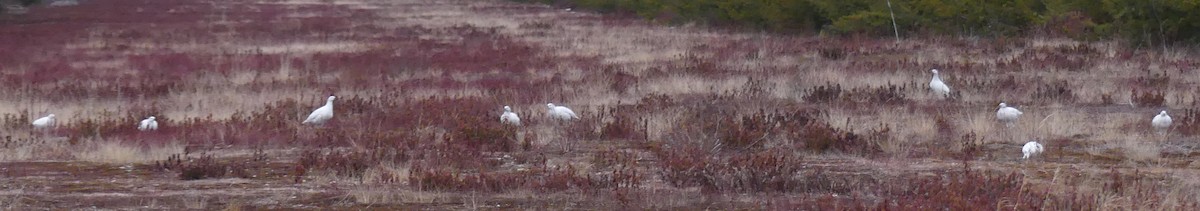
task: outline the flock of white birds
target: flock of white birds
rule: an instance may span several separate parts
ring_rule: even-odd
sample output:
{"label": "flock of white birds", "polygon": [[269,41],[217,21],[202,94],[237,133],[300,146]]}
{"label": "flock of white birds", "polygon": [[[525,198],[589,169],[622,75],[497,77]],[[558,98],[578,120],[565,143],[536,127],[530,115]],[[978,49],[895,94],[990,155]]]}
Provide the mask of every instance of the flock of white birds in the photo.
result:
{"label": "flock of white birds", "polygon": [[[1008,106],[1005,102],[1000,102],[999,108],[996,112],[996,119],[1010,128],[1015,125],[1018,119],[1023,113],[1016,108]],[[937,69],[932,69],[933,76],[929,85],[930,90],[938,97],[943,98],[949,97],[951,89],[942,79]],[[1151,121],[1151,126],[1157,130],[1159,134],[1166,135],[1172,121],[1166,110],[1162,110],[1159,114],[1153,117]],[[1043,152],[1043,145],[1035,141],[1029,141],[1022,147],[1023,159],[1027,159]]]}
{"label": "flock of white birds", "polygon": [[[311,112],[302,123],[309,125],[320,125],[325,123],[334,117],[333,106],[336,96],[329,96],[325,104]],[[549,118],[566,121],[568,120],[579,119],[579,117],[572,109],[562,106],[557,106],[551,103],[547,103]],[[504,112],[500,117],[501,123],[519,126],[521,125],[521,121],[517,114],[513,112],[509,106],[503,106]],[[55,126],[55,114],[50,114],[46,116],[35,120],[31,123],[35,129],[43,129]],[[158,124],[155,116],[151,116],[138,123],[137,129],[143,131],[150,131],[158,129]]]}
{"label": "flock of white birds", "polygon": [[[334,117],[333,108],[334,96],[329,96],[324,106],[316,108],[301,124],[319,125],[323,124]],[[1018,119],[1023,113],[1015,107],[1011,107],[1002,101],[996,113],[997,120],[1011,128],[1016,124]],[[938,69],[932,69],[933,76],[929,85],[930,90],[938,97],[945,98],[950,96],[951,88],[941,79]],[[567,121],[580,118],[577,114],[569,108],[548,103],[548,116],[552,119]],[[1151,125],[1161,134],[1166,134],[1172,122],[1171,118],[1164,109],[1151,120]],[[508,106],[503,106],[504,111],[500,116],[501,123],[517,126],[521,126],[521,121],[517,114]],[[1035,141],[1029,141],[1022,148],[1023,160],[1039,154],[1043,151],[1043,146]],[[50,114],[32,122],[34,128],[41,129],[53,127],[55,123],[55,114]],[[139,122],[137,129],[143,131],[158,130],[158,124],[153,115]]]}
{"label": "flock of white birds", "polygon": [[[325,105],[314,110],[301,124],[311,124],[318,125],[323,124],[333,117],[333,102],[336,97],[334,96],[329,96]],[[557,106],[552,103],[547,103],[549,118],[567,121],[568,120],[579,119],[578,115],[572,109],[562,106]],[[521,126],[521,118],[514,112],[513,112],[510,106],[503,106],[504,111],[500,116],[501,123],[517,126]]]}
{"label": "flock of white birds", "polygon": [[[552,103],[547,104],[548,109],[547,112],[548,116],[552,119],[566,121],[577,119],[579,119],[578,115],[574,111],[567,107],[561,106],[557,106]],[[501,114],[500,119],[501,123],[516,126],[521,126],[521,121],[519,117],[516,113],[512,111],[510,106],[503,106],[504,112]]]}
{"label": "flock of white birds", "polygon": [[[55,114],[48,114],[47,116],[39,118],[33,121],[32,124],[35,129],[45,129],[53,127],[56,125],[56,118]],[[158,129],[158,124],[154,116],[151,116],[143,120],[138,123],[136,128],[141,131],[150,131]]]}

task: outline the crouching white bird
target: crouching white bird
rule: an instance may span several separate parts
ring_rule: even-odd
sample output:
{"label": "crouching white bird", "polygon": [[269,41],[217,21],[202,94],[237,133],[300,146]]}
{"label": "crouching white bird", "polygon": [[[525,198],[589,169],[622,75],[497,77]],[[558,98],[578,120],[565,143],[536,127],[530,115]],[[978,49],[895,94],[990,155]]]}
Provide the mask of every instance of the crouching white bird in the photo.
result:
{"label": "crouching white bird", "polygon": [[301,124],[314,124],[319,125],[324,123],[333,117],[333,102],[336,97],[334,96],[329,96],[325,105],[314,110]]}
{"label": "crouching white bird", "polygon": [[54,114],[50,114],[48,115],[40,118],[33,121],[32,124],[36,129],[40,129],[53,127],[55,124],[55,116]]}
{"label": "crouching white bird", "polygon": [[156,130],[157,130],[158,126],[156,119],[156,117],[152,116],[149,117],[141,121],[140,122],[137,128],[141,131]]}
{"label": "crouching white bird", "polygon": [[508,106],[504,106],[504,112],[500,117],[501,122],[505,124],[515,125],[516,126],[521,126],[520,119],[516,113],[512,112],[510,107]]}
{"label": "crouching white bird", "polygon": [[1000,103],[997,111],[996,116],[998,120],[1005,123],[1008,127],[1012,127],[1021,114],[1024,114],[1016,108],[1006,106],[1006,103]]}
{"label": "crouching white bird", "polygon": [[1163,110],[1157,115],[1153,118],[1151,123],[1153,127],[1162,133],[1165,133],[1172,123],[1172,120],[1165,110]]}
{"label": "crouching white bird", "polygon": [[941,98],[949,97],[948,96],[950,92],[950,88],[944,83],[940,77],[937,69],[932,69],[933,76],[930,83],[929,82],[929,87],[935,95]]}
{"label": "crouching white bird", "polygon": [[568,108],[563,106],[557,106],[551,103],[548,103],[548,112],[551,118],[562,120],[580,119],[575,112]]}
{"label": "crouching white bird", "polygon": [[1024,154],[1023,159],[1027,159],[1042,152],[1043,152],[1043,146],[1035,141],[1030,141],[1023,146],[1022,150],[1023,154]]}

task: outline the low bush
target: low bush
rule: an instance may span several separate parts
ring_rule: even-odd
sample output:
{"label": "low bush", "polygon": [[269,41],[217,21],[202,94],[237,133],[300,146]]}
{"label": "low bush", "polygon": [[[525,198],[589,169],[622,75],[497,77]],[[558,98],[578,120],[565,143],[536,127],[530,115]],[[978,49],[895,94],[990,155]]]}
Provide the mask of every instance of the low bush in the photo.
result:
{"label": "low bush", "polygon": [[1184,110],[1171,113],[1173,117],[1173,130],[1178,132],[1183,135],[1190,136],[1200,135],[1200,109],[1190,108]]}
{"label": "low bush", "polygon": [[677,187],[702,187],[704,191],[714,193],[731,191],[738,192],[787,192],[796,190],[800,181],[795,177],[800,168],[798,159],[790,153],[780,150],[771,150],[752,153],[720,154],[693,147],[687,147],[680,149],[662,150],[655,152],[660,160],[659,164],[661,168],[659,175],[670,184]]}
{"label": "low bush", "polygon": [[877,208],[890,210],[927,209],[941,210],[948,209],[968,209],[982,207],[1000,207],[1018,209],[1054,209],[1054,207],[1073,210],[1083,210],[1094,209],[1094,198],[1082,195],[1055,196],[1050,194],[1047,189],[1033,188],[1028,188],[1023,175],[1015,172],[1006,174],[993,175],[972,171],[962,171],[960,172],[948,172],[941,175],[931,176],[910,176],[894,181],[906,181],[886,185],[883,197],[887,199],[878,204]]}
{"label": "low bush", "polygon": [[1074,103],[1076,98],[1073,90],[1066,81],[1058,81],[1039,85],[1035,90],[1033,94],[1033,99],[1043,102]]}
{"label": "low bush", "polygon": [[1147,106],[1151,107],[1162,106],[1165,102],[1165,94],[1160,91],[1150,91],[1134,89],[1131,92],[1131,101],[1138,106]]}

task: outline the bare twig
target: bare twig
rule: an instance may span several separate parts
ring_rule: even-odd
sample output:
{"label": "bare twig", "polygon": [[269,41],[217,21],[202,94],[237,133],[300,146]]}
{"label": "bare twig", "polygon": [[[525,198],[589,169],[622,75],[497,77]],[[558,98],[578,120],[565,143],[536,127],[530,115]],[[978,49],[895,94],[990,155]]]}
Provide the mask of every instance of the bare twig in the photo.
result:
{"label": "bare twig", "polygon": [[898,42],[899,44],[900,40],[898,32],[898,29],[895,18],[894,12],[892,8],[890,0],[888,0],[887,3],[888,9],[889,7],[889,12],[891,16],[892,22],[893,27],[896,41],[897,44]]}

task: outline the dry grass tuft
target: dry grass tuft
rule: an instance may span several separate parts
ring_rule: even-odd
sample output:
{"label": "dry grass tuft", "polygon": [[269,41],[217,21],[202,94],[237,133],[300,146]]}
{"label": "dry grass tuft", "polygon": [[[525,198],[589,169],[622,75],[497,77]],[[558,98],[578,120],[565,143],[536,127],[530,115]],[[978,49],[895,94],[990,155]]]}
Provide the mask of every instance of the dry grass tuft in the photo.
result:
{"label": "dry grass tuft", "polygon": [[74,158],[79,161],[120,164],[147,164],[155,161],[164,160],[172,155],[184,153],[184,146],[176,143],[171,143],[161,146],[150,146],[144,147],[113,140],[114,141],[93,141],[76,147],[77,151],[73,151]]}

